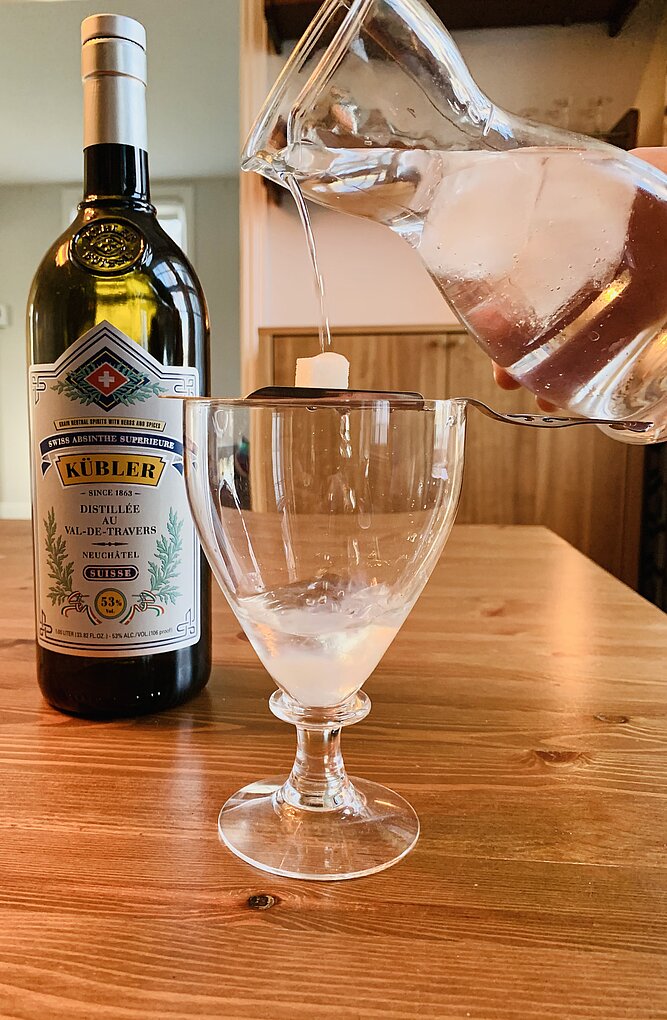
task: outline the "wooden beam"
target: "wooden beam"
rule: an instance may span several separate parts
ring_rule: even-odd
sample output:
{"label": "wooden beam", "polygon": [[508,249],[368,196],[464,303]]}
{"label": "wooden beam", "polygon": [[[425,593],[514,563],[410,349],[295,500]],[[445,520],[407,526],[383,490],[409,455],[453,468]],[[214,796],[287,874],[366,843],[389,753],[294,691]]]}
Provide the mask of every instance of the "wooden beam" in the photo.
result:
{"label": "wooden beam", "polygon": [[[607,24],[610,34],[617,35],[640,0],[542,0],[538,5],[532,0],[467,0],[466,4],[458,0],[429,0],[431,7],[450,30],[541,25],[568,25],[580,23],[594,23]],[[284,41],[299,39],[320,7],[321,0],[265,0],[265,10],[271,33],[280,47]]]}
{"label": "wooden beam", "polygon": [[[263,305],[263,277],[268,198],[260,175],[242,172],[240,176],[240,319],[241,387],[243,395],[257,388],[255,381],[259,352],[259,329]],[[240,106],[241,146],[266,96],[267,88],[267,57],[269,49],[267,25],[264,14],[263,0],[242,0],[241,15]]]}
{"label": "wooden beam", "polygon": [[264,13],[268,30],[268,36],[275,53],[278,54],[282,52],[282,42],[283,42],[276,18],[275,6],[272,0],[265,0],[264,7]]}
{"label": "wooden beam", "polygon": [[608,24],[608,32],[611,38],[619,35],[633,11],[638,6],[639,0],[618,0],[613,5],[609,15]]}

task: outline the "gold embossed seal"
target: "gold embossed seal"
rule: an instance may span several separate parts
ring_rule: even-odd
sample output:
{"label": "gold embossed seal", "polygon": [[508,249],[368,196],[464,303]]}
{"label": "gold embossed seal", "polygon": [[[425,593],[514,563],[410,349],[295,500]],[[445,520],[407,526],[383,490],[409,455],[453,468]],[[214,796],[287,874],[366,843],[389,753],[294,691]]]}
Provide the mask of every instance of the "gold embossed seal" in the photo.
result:
{"label": "gold embossed seal", "polygon": [[93,221],[82,228],[76,235],[73,242],[73,251],[76,258],[85,268],[101,273],[118,273],[131,268],[142,256],[145,246],[145,239],[131,224],[125,221],[106,219]]}

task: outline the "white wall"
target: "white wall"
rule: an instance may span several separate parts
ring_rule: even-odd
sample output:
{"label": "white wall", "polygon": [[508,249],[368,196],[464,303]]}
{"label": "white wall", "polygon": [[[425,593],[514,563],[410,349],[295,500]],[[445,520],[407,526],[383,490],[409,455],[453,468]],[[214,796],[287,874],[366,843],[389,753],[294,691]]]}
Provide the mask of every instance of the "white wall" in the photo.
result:
{"label": "white wall", "polygon": [[[61,206],[62,184],[0,186],[0,303],[10,307],[10,326],[0,329],[0,517],[28,517],[30,513],[28,423],[26,378],[25,306],[32,276],[46,249],[63,228]],[[238,300],[238,178],[205,178],[188,181],[194,192],[194,220],[190,256],[200,276],[208,301],[211,319],[212,387],[214,392],[236,396],[239,391]]]}
{"label": "white wall", "polygon": [[211,388],[214,395],[239,396],[240,388],[239,300],[239,185],[238,176],[221,178],[200,178],[189,182],[194,189],[195,237],[190,256],[200,278],[207,300],[211,322]]}
{"label": "white wall", "polygon": [[[632,105],[641,108],[640,145],[661,144],[667,63],[667,23],[663,0],[643,0],[618,38],[610,39],[604,26],[598,25],[472,31],[455,33],[455,38],[477,82],[496,102],[511,111],[552,122],[568,107],[571,130],[594,130],[598,100],[603,130],[608,130]],[[375,224],[311,207],[314,231],[327,292],[329,314],[333,325],[437,324],[453,321],[453,316],[424,271],[416,254],[403,242]],[[262,324],[266,326],[312,326],[320,318],[301,230],[292,202],[287,196],[281,207],[270,206],[266,254]],[[275,57],[269,70],[275,78],[283,60]]]}
{"label": "white wall", "polygon": [[[384,227],[372,222],[334,213],[311,205],[310,213],[326,295],[326,304],[331,324],[340,326],[437,324],[454,321],[454,317],[425,271],[416,253]],[[265,264],[264,310],[262,326],[310,327],[319,322],[319,300],[316,295],[313,272],[308,258],[303,231],[290,196],[286,195],[280,206],[269,207]]]}
{"label": "white wall", "polygon": [[[571,120],[561,126],[589,133],[596,128],[590,110],[601,99],[602,127],[606,131],[632,106],[640,107],[640,145],[660,144],[665,76],[667,69],[667,18],[663,0],[642,0],[619,35],[612,39],[603,25],[550,26],[518,29],[470,31],[455,33],[455,39],[478,84],[498,104],[511,111],[552,123],[559,116],[558,104],[569,103]],[[642,88],[645,77],[653,79],[648,88]]]}
{"label": "white wall", "polygon": [[29,517],[30,502],[25,311],[28,292],[32,276],[48,245],[62,231],[60,189],[56,186],[8,186],[0,188],[0,302],[9,307],[10,326],[0,330],[0,517]]}

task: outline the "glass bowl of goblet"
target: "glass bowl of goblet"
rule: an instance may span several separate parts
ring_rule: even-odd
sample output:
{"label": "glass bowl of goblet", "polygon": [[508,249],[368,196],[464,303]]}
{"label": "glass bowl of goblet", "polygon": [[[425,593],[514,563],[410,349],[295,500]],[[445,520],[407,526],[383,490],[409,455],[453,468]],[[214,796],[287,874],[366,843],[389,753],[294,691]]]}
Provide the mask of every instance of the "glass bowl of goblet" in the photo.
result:
{"label": "glass bowl of goblet", "polygon": [[200,540],[220,587],[254,649],[278,688],[269,700],[273,714],[297,727],[297,755],[290,775],[257,780],[231,796],[219,814],[220,839],[241,859],[267,872],[302,879],[347,879],[377,872],[399,861],[416,843],[420,825],[414,810],[400,795],[376,783],[347,776],[340,748],[341,729],[364,718],[371,704],[362,687],[405,621],[434,568],[454,522],[462,481],[465,429],[465,401],[411,401],[389,396],[323,402],[308,398],[236,400],[197,398],[185,399],[185,472],[189,499]]}

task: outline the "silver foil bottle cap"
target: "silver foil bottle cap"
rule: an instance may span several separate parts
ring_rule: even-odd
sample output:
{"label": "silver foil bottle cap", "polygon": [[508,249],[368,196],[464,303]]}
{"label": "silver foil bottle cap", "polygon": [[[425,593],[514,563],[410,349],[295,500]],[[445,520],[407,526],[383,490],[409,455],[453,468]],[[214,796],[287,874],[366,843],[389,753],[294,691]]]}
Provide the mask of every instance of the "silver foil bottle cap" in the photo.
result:
{"label": "silver foil bottle cap", "polygon": [[125,144],[147,150],[145,95],[147,77],[146,54],[146,30],[137,20],[126,16],[113,14],[98,14],[86,18],[81,24],[82,54],[82,75],[84,86],[84,148],[94,144],[111,143]]}
{"label": "silver foil bottle cap", "polygon": [[124,39],[138,44],[142,49],[146,50],[146,32],[144,27],[136,20],[127,16],[112,14],[98,14],[85,18],[81,26],[81,39],[82,45],[90,40],[100,38],[109,38]]}

